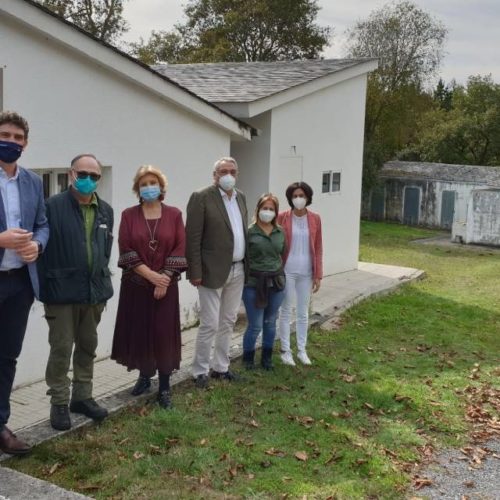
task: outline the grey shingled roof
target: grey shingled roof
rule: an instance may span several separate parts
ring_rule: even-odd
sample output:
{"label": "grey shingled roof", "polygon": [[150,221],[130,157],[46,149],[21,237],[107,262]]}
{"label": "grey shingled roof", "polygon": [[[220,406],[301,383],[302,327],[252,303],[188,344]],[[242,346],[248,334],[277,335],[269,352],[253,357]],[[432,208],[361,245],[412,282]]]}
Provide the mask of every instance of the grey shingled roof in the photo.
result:
{"label": "grey shingled roof", "polygon": [[437,163],[392,161],[385,163],[380,173],[381,177],[386,178],[394,177],[436,180],[448,182],[463,182],[472,184],[485,185],[493,187],[500,187],[500,167],[488,166],[461,165]]}
{"label": "grey shingled roof", "polygon": [[182,85],[201,97],[213,103],[227,103],[232,102],[247,103],[270,96],[288,89],[366,62],[374,59],[332,59],[328,60],[307,60],[295,61],[232,63],[180,64],[165,64],[153,66],[153,69]]}

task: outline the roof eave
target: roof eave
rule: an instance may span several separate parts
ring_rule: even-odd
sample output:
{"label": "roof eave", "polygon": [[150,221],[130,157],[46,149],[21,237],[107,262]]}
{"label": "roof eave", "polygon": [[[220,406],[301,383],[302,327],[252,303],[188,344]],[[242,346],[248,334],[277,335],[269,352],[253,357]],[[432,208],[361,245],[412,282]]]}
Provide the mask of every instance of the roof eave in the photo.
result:
{"label": "roof eave", "polygon": [[358,76],[368,73],[378,68],[378,59],[369,59],[352,66],[295,86],[263,98],[248,102],[214,102],[214,104],[235,116],[242,119],[249,118],[259,115],[269,110],[305,96]]}

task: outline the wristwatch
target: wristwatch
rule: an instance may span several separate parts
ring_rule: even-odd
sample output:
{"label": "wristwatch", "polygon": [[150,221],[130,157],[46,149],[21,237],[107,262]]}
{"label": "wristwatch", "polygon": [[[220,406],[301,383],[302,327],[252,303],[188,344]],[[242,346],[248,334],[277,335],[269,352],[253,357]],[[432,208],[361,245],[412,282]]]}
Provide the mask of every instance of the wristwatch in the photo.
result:
{"label": "wristwatch", "polygon": [[43,246],[40,242],[36,241],[36,242],[38,246],[38,255],[41,255],[43,251]]}

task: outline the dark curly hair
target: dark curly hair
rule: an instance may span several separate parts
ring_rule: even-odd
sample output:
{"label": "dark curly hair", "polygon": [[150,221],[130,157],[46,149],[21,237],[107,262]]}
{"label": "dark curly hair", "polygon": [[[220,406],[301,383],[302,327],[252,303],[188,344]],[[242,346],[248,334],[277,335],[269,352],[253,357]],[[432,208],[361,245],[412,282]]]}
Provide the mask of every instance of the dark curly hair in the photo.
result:
{"label": "dark curly hair", "polygon": [[29,131],[29,126],[27,120],[20,115],[16,112],[10,111],[4,111],[0,113],[0,125],[7,124],[11,124],[23,130],[24,131],[25,139],[26,140],[28,139]]}
{"label": "dark curly hair", "polygon": [[302,181],[298,181],[291,184],[287,187],[285,195],[289,204],[292,209],[295,209],[292,200],[293,192],[297,189],[302,189],[304,192],[307,200],[306,205],[307,206],[311,205],[313,196],[313,190],[310,185]]}

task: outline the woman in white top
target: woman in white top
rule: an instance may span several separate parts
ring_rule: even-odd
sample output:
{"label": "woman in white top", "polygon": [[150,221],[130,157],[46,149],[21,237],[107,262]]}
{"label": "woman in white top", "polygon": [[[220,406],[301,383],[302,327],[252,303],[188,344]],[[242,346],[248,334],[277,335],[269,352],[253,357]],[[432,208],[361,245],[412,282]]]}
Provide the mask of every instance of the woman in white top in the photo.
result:
{"label": "woman in white top", "polygon": [[309,309],[311,294],[319,290],[322,277],[322,236],[320,215],[305,208],[312,204],[313,190],[306,182],[295,182],[286,189],[286,197],[291,209],[280,213],[278,217],[278,222],[284,229],[287,246],[287,251],[284,256],[286,280],[285,294],[280,313],[279,326],[281,346],[281,358],[284,364],[295,366],[290,346],[290,325],[292,318],[293,306],[296,302],[296,329],[298,358],[301,363],[308,365],[312,364],[306,352]]}

